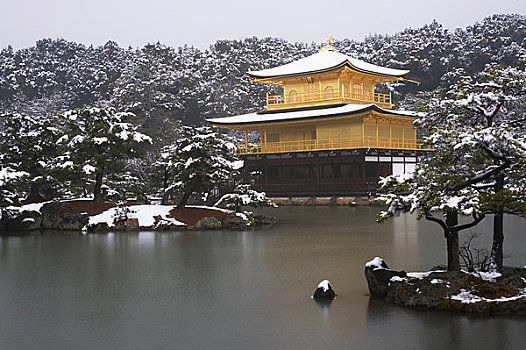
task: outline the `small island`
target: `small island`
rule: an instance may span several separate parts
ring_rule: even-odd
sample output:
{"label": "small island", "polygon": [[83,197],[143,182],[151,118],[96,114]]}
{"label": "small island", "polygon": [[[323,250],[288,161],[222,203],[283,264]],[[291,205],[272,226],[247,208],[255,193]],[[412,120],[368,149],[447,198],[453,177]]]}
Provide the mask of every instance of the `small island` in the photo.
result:
{"label": "small island", "polygon": [[425,272],[408,272],[391,270],[381,258],[377,257],[365,264],[365,273],[371,297],[380,298],[389,303],[406,307],[431,309],[443,311],[462,312],[478,314],[526,314],[526,267],[510,268],[504,268],[502,272],[475,272],[436,270]]}
{"label": "small island", "polygon": [[30,204],[19,207],[9,207],[4,211],[0,221],[0,231],[17,232],[26,231],[49,230],[89,232],[130,231],[163,231],[233,229],[248,229],[264,225],[273,225],[277,220],[274,216],[255,215],[248,211],[238,211],[216,207],[198,206],[187,206],[183,208],[167,205],[131,205],[118,205],[112,202],[95,202],[88,198],[82,199],[44,202],[35,204]]}

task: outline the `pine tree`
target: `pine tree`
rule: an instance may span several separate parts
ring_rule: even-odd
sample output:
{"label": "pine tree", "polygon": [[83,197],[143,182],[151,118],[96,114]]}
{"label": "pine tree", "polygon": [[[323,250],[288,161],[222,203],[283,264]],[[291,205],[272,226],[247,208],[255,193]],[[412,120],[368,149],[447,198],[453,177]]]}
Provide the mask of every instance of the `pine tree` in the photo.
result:
{"label": "pine tree", "polygon": [[87,183],[91,177],[94,181],[93,190],[93,201],[101,201],[101,187],[107,174],[114,176],[125,173],[125,162],[129,159],[137,158],[143,155],[143,145],[152,142],[150,137],[136,131],[136,127],[129,123],[129,119],[134,117],[133,113],[117,112],[111,108],[88,108],[79,110],[74,110],[64,113],[65,127],[64,133],[57,142],[62,148],[62,156],[58,158],[55,166],[71,170],[71,176],[78,181]]}
{"label": "pine tree", "polygon": [[165,170],[168,174],[165,178],[167,183],[165,194],[173,192],[182,193],[182,198],[177,207],[184,207],[192,194],[206,195],[213,189],[233,179],[235,173],[233,162],[237,159],[234,153],[235,145],[225,136],[213,131],[210,127],[193,127],[183,126],[181,132],[181,137],[172,144],[166,147],[163,152],[163,161],[166,166]]}
{"label": "pine tree", "polygon": [[[4,169],[5,175],[4,184],[14,180],[18,181],[17,187],[19,196],[27,195],[25,202],[37,202],[58,196],[58,186],[53,165],[53,161],[58,154],[56,144],[60,130],[60,123],[56,117],[35,116],[31,117],[19,114],[8,114],[2,116],[3,124],[0,134],[0,168]],[[17,174],[25,176],[16,176],[12,174]]]}
{"label": "pine tree", "polygon": [[[517,126],[522,124],[514,108],[524,97],[524,72],[515,68],[490,66],[482,73],[466,77],[444,95],[429,103],[430,113],[419,122],[430,125],[433,132],[427,141],[434,144],[437,151],[417,166],[415,173],[405,176],[392,176],[383,180],[383,189],[386,193],[381,199],[390,208],[381,214],[382,219],[391,216],[398,211],[421,211],[420,215],[441,225],[448,240],[448,269],[458,269],[458,236],[458,227],[465,228],[478,223],[485,215],[494,214],[494,236],[490,264],[492,270],[502,270],[503,218],[504,212],[521,215],[526,215],[523,194],[526,190],[522,174],[526,173],[526,136]],[[474,216],[471,223],[458,226],[457,213]],[[432,212],[446,212],[446,220],[432,216]]]}

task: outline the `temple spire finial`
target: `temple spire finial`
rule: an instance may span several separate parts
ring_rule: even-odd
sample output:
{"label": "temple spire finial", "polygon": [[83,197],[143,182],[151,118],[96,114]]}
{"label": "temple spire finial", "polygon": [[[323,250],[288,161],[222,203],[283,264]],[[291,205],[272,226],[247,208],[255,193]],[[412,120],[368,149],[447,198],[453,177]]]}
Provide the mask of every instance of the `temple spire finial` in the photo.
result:
{"label": "temple spire finial", "polygon": [[326,39],[327,44],[322,47],[321,47],[320,51],[336,51],[336,49],[332,44],[336,43],[332,36],[328,35],[327,34]]}

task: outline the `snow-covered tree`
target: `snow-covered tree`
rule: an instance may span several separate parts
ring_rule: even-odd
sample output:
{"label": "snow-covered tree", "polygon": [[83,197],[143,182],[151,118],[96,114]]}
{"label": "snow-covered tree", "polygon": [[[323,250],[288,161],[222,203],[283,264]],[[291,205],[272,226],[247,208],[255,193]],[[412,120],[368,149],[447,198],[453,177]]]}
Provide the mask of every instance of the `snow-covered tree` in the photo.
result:
{"label": "snow-covered tree", "polygon": [[27,180],[30,174],[22,171],[18,172],[8,167],[4,167],[0,166],[0,208],[18,203],[21,198],[23,192],[19,190]]}
{"label": "snow-covered tree", "polygon": [[[56,143],[60,129],[60,123],[56,117],[36,116],[27,116],[19,114],[2,114],[3,125],[0,131],[0,167],[4,172],[4,187],[12,181],[17,181],[17,185],[12,188],[21,196],[27,195],[25,201],[36,202],[55,197],[57,193],[57,183],[54,172],[53,161],[57,155]],[[8,174],[16,174],[25,176],[12,176]]]}
{"label": "snow-covered tree", "polygon": [[206,195],[213,189],[232,180],[235,173],[233,162],[237,159],[234,153],[235,146],[226,136],[218,133],[208,127],[196,127],[183,126],[181,130],[181,137],[173,143],[163,149],[162,160],[168,173],[165,193],[176,192],[182,194],[182,198],[177,207],[184,207],[193,193]]}
{"label": "snow-covered tree", "polygon": [[[504,238],[503,221],[504,212],[509,211],[510,204],[517,200],[516,196],[509,197],[508,190],[520,188],[522,181],[510,175],[518,171],[525,174],[526,170],[523,163],[524,153],[521,154],[520,147],[511,147],[510,143],[520,144],[524,139],[524,117],[526,98],[526,72],[524,68],[510,67],[497,64],[488,64],[483,71],[463,79],[451,88],[441,106],[447,113],[430,114],[424,121],[433,123],[444,124],[459,123],[468,128],[473,128],[477,130],[485,130],[490,138],[498,137],[497,133],[502,132],[508,138],[491,144],[491,151],[486,149],[487,160],[486,164],[487,168],[508,165],[499,172],[488,186],[492,186],[495,193],[500,199],[494,202],[493,208],[488,208],[494,215],[493,242],[490,258],[490,268],[502,270],[503,261],[503,242]],[[520,211],[514,211],[519,215],[524,213]],[[507,197],[507,202],[503,199]]]}
{"label": "snow-covered tree", "polygon": [[239,212],[242,206],[259,207],[276,207],[278,206],[274,203],[267,197],[265,192],[260,192],[253,190],[249,184],[238,184],[235,189],[233,193],[228,193],[222,196],[214,205],[216,207],[220,207],[233,210]]}
{"label": "snow-covered tree", "polygon": [[[457,139],[449,130],[441,130],[431,136],[436,149],[436,153],[418,163],[414,172],[405,174],[388,176],[380,181],[382,195],[377,199],[382,203],[387,206],[387,210],[383,211],[379,214],[379,219],[383,220],[396,215],[400,212],[418,212],[418,218],[423,218],[438,223],[441,227],[447,243],[447,263],[449,271],[460,270],[458,238],[458,231],[477,225],[484,217],[483,211],[479,206],[478,193],[470,189],[466,182],[475,175],[475,170],[465,165],[466,160],[472,161],[471,152],[465,153],[467,146],[459,148],[451,147]],[[472,216],[472,220],[466,224],[459,225],[458,218],[458,213]]]}
{"label": "snow-covered tree", "polygon": [[[524,97],[524,72],[515,68],[490,66],[483,72],[471,77],[467,77],[438,100],[430,101],[430,113],[420,121],[420,125],[430,125],[433,132],[427,141],[434,144],[437,151],[418,165],[415,172],[408,176],[392,176],[382,180],[383,190],[387,192],[381,199],[390,208],[381,214],[382,218],[392,216],[398,211],[421,211],[420,215],[441,225],[448,240],[448,269],[458,269],[458,227],[463,228],[476,223],[485,215],[494,213],[494,239],[489,268],[502,269],[502,246],[503,238],[502,217],[505,212],[525,215],[524,194],[526,190],[522,174],[526,173],[526,137],[520,129],[513,126],[517,120],[513,107]],[[472,223],[458,226],[457,213],[474,216]],[[447,213],[446,220],[431,215],[434,211]]]}
{"label": "snow-covered tree", "polygon": [[56,158],[56,166],[61,168],[70,170],[75,180],[88,182],[90,178],[94,180],[93,191],[94,201],[101,201],[101,189],[105,176],[109,174],[116,176],[125,172],[124,164],[127,160],[139,157],[143,154],[143,145],[151,143],[151,138],[137,131],[135,127],[127,121],[135,116],[131,113],[119,112],[112,108],[88,108],[79,110],[74,110],[64,113],[65,127],[64,133],[56,143],[63,147],[63,155]]}

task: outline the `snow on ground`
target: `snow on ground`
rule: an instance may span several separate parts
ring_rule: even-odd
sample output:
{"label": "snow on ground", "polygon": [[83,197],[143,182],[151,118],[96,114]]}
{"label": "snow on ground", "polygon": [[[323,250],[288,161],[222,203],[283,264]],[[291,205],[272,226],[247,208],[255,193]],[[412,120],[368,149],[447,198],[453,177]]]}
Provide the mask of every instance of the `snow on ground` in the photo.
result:
{"label": "snow on ground", "polygon": [[[53,202],[54,201],[47,201],[45,202],[26,204],[19,207],[15,206],[11,206],[6,208],[6,209],[11,210],[15,210],[19,212],[28,211],[33,211],[40,212],[41,209],[43,205]],[[61,202],[80,201],[91,201],[94,199],[90,198],[78,198],[74,199],[66,200],[61,200]]]}
{"label": "snow on ground", "polygon": [[154,216],[159,216],[163,219],[174,225],[185,226],[186,224],[168,216],[170,211],[175,208],[173,206],[155,205],[131,205],[133,206],[111,208],[98,215],[92,216],[89,219],[89,225],[94,225],[100,223],[107,223],[109,227],[113,227],[114,218],[120,216],[124,207],[128,210],[126,214],[128,218],[137,218],[141,227],[151,226],[155,224]]}
{"label": "snow on ground", "polygon": [[503,302],[511,301],[521,299],[526,297],[526,295],[524,291],[515,296],[509,297],[503,297],[492,299],[481,297],[473,294],[465,289],[461,289],[459,294],[450,296],[450,300],[457,300],[465,304],[481,302],[481,301],[498,303]]}
{"label": "snow on ground", "polygon": [[423,279],[423,278],[427,277],[431,274],[437,272],[439,273],[444,272],[446,271],[442,270],[434,270],[436,271],[420,272],[411,272],[407,273],[407,276],[411,278]]}
{"label": "snow on ground", "polygon": [[496,272],[473,272],[472,274],[475,276],[480,277],[482,280],[492,282],[496,282],[496,278],[503,276],[500,273]]}
{"label": "snow on ground", "polygon": [[407,279],[399,276],[394,276],[390,278],[390,282],[402,282],[407,281]]}
{"label": "snow on ground", "polygon": [[231,213],[234,211],[227,209],[222,209],[224,208],[206,206],[192,205],[188,205],[184,207],[187,208],[193,208],[204,209],[215,210],[220,211],[224,213]]}

